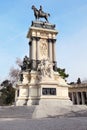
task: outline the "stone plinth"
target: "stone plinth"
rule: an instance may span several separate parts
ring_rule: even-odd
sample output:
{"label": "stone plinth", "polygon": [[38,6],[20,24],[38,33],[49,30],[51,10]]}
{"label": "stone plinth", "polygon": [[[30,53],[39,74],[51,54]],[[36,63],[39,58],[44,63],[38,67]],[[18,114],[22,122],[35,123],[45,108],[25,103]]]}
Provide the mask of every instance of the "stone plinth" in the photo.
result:
{"label": "stone plinth", "polygon": [[30,79],[26,77],[26,79],[29,79],[29,83],[28,81],[26,85],[25,83],[18,84],[18,88],[17,92],[18,90],[20,91],[18,97],[16,99],[16,105],[21,106],[25,105],[29,106],[34,105],[40,105],[44,104],[44,105],[48,104],[55,105],[55,104],[57,105],[61,104],[60,105],[66,104],[64,105],[70,105],[72,104],[69,99],[68,94],[68,86],[66,82],[59,76],[57,72],[53,72],[52,77],[47,76],[49,75],[44,76],[37,73],[39,72],[33,71],[31,71],[30,75]]}

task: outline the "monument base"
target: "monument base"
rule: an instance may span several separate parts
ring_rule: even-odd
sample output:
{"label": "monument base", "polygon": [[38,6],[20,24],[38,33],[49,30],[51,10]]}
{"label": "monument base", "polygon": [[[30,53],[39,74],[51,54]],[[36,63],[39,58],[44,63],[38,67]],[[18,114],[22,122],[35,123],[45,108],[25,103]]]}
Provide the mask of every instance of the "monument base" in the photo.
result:
{"label": "monument base", "polygon": [[23,106],[27,104],[26,100],[24,99],[26,98],[21,98],[23,99],[17,99],[16,104],[16,106]]}
{"label": "monument base", "polygon": [[43,100],[45,99],[41,99],[39,103],[39,105],[37,105],[32,116],[32,118],[39,118],[52,117],[63,116],[67,114],[67,115],[73,111],[71,110],[72,106],[73,106],[71,101],[68,99],[69,100],[60,99],[62,100],[58,99],[57,100],[55,99],[56,100],[50,99],[51,100],[47,99]]}
{"label": "monument base", "polygon": [[[21,106],[28,105],[26,106],[39,105],[48,105],[46,104],[53,105],[57,105],[55,106],[64,105],[71,105],[72,103],[69,98],[68,93],[68,86],[66,82],[59,76],[57,72],[55,72],[53,73],[53,77],[43,77],[39,80],[37,76],[38,75],[36,71],[31,71],[30,76],[27,74],[29,73],[24,73],[24,81],[21,83],[17,84],[16,91],[17,91],[16,96],[16,106]],[[28,83],[28,77],[30,77],[31,81],[30,79]]]}
{"label": "monument base", "polygon": [[67,99],[40,99],[39,104],[39,105],[52,106],[67,106],[72,105],[71,99],[70,101],[69,98]]}
{"label": "monument base", "polygon": [[16,95],[16,103],[17,107],[18,105],[22,106],[25,105],[29,106],[34,105],[44,106],[48,104],[52,106],[53,104],[57,106],[58,105],[67,105],[71,104],[68,94],[68,87],[69,87],[65,81],[65,80],[60,77],[57,71],[57,64],[55,54],[55,47],[57,31],[55,28],[55,25],[48,23],[44,22],[34,21],[31,26],[26,37],[30,39],[29,45],[30,49],[30,57],[28,58],[25,56],[23,63],[21,74],[21,83],[18,83],[16,87],[17,94]]}
{"label": "monument base", "polygon": [[30,99],[32,100],[28,100],[27,105],[27,106],[38,105],[39,105],[39,99]]}

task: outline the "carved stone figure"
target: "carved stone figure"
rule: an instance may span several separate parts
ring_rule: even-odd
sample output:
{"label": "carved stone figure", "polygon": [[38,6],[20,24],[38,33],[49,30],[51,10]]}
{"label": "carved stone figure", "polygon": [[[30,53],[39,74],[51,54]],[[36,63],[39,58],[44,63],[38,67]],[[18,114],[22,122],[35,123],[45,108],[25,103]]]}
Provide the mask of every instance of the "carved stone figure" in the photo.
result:
{"label": "carved stone figure", "polygon": [[41,40],[40,49],[40,51],[41,57],[46,58],[48,54],[48,49],[47,42],[45,40]]}
{"label": "carved stone figure", "polygon": [[45,70],[44,61],[40,61],[42,62],[38,65],[37,71],[38,71],[40,75],[45,76]]}
{"label": "carved stone figure", "polygon": [[47,60],[42,60],[40,64],[39,64],[37,69],[39,77],[39,78],[44,77],[52,78],[53,76],[53,63],[50,62],[48,58]]}
{"label": "carved stone figure", "polygon": [[23,82],[21,81],[23,81],[23,74],[21,72],[19,76],[19,81]]}
{"label": "carved stone figure", "polygon": [[42,6],[41,5],[39,11],[33,4],[32,8],[34,12],[34,17],[35,15],[36,20],[40,18],[45,18],[46,22],[48,22],[48,16],[50,16],[50,14],[48,13],[43,12],[42,10]]}
{"label": "carved stone figure", "polygon": [[26,55],[23,60],[23,65],[21,66],[21,70],[25,71],[25,70],[29,69],[29,66],[30,62],[28,57]]}
{"label": "carved stone figure", "polygon": [[46,74],[49,76],[47,77],[52,77],[53,75],[53,63],[50,62],[48,58],[45,62]]}
{"label": "carved stone figure", "polygon": [[81,79],[79,77],[77,80],[77,84],[81,84]]}
{"label": "carved stone figure", "polygon": [[41,5],[40,4],[39,14],[42,15],[40,14],[44,13]]}

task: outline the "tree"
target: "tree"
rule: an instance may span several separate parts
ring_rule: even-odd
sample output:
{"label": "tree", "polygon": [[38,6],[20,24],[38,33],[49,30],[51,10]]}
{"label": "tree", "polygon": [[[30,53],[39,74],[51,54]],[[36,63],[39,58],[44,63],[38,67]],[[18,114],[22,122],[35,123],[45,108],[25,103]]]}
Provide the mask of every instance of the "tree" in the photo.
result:
{"label": "tree", "polygon": [[6,80],[2,82],[1,85],[2,86],[3,86],[1,90],[0,89],[1,94],[0,97],[0,101],[1,105],[10,105],[14,102],[15,98],[15,90],[12,86],[12,83],[8,80]]}
{"label": "tree", "polygon": [[[13,84],[18,81],[20,70],[21,69],[17,68],[11,67],[9,74],[10,80],[12,83]],[[16,58],[16,63],[18,66],[19,67],[23,66],[21,65],[23,64],[21,59],[20,58]]]}
{"label": "tree", "polygon": [[57,70],[60,76],[64,79],[68,78],[69,74],[67,74],[65,73],[65,69],[57,68]]}
{"label": "tree", "polygon": [[[10,105],[14,102],[15,98],[15,88],[13,87],[16,82],[17,82],[19,77],[20,69],[18,68],[11,67],[9,74],[9,81],[8,79],[4,80],[1,84],[0,95],[0,104],[3,105]],[[19,58],[16,59],[16,63],[20,68],[22,64],[22,62],[20,58]]]}
{"label": "tree", "polygon": [[10,80],[12,83],[13,84],[18,81],[20,70],[17,68],[12,67],[10,70],[9,74]]}
{"label": "tree", "polygon": [[23,64],[23,62],[20,58],[16,58],[16,63],[20,68]]}

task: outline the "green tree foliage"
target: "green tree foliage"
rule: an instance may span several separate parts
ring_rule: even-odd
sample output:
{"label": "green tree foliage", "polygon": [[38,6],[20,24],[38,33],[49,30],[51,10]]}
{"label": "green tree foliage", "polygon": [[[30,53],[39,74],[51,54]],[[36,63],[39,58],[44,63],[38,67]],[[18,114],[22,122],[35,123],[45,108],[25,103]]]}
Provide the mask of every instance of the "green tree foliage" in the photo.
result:
{"label": "green tree foliage", "polygon": [[[9,105],[13,104],[13,103],[15,99],[15,89],[13,88],[13,84],[15,87],[15,83],[18,81],[20,70],[21,69],[17,68],[11,67],[9,73],[9,77],[8,75],[9,79],[8,81],[8,79],[3,81],[0,85],[1,86],[0,91],[0,105]],[[22,62],[20,58],[17,58],[16,60],[16,64],[20,67],[22,64]]]}
{"label": "green tree foliage", "polygon": [[69,74],[67,74],[65,73],[65,69],[57,68],[57,70],[60,76],[64,79],[68,78]]}
{"label": "green tree foliage", "polygon": [[12,83],[8,80],[6,80],[2,82],[1,85],[2,87],[0,91],[1,93],[0,97],[0,101],[1,105],[10,105],[14,102],[15,96],[15,90],[12,86]]}

